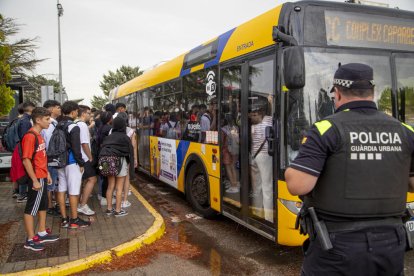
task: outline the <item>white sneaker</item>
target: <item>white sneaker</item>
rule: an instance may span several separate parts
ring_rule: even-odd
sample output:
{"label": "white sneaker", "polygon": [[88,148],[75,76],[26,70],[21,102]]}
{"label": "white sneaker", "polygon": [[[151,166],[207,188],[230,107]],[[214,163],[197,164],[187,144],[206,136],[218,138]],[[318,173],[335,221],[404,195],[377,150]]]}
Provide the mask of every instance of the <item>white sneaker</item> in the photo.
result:
{"label": "white sneaker", "polygon": [[77,208],[78,213],[80,213],[90,216],[95,214],[95,212],[89,208],[89,207],[86,203],[84,206],[80,207]]}
{"label": "white sneaker", "polygon": [[107,204],[107,199],[103,197],[102,197],[100,201],[100,205],[102,206],[106,206]]}
{"label": "white sneaker", "polygon": [[237,187],[231,187],[225,191],[227,192],[225,193],[238,193],[239,192],[239,188]]}
{"label": "white sneaker", "polygon": [[131,204],[127,199],[126,201],[122,201],[121,206],[121,208],[127,208],[131,206]]}

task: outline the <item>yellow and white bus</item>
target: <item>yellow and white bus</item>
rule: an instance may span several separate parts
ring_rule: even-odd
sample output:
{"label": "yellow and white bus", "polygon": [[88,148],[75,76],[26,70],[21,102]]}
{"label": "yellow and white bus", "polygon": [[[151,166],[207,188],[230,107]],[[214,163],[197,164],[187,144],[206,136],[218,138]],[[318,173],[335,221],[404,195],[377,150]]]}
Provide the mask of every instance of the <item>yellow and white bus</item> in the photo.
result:
{"label": "yellow and white bus", "polygon": [[[288,193],[284,179],[284,171],[296,155],[304,132],[315,122],[333,112],[333,105],[329,93],[335,71],[340,63],[360,62],[373,66],[376,85],[375,100],[379,109],[410,125],[414,123],[414,13],[402,10],[334,2],[303,1],[281,5],[171,60],[116,88],[111,94],[111,101],[125,103],[129,112],[131,126],[137,129],[139,140],[139,169],[183,192],[194,208],[207,218],[218,213],[228,217],[256,232],[283,245],[301,245],[304,239],[294,228],[296,216],[301,207],[300,199]],[[413,207],[414,195],[408,194],[407,201]]]}

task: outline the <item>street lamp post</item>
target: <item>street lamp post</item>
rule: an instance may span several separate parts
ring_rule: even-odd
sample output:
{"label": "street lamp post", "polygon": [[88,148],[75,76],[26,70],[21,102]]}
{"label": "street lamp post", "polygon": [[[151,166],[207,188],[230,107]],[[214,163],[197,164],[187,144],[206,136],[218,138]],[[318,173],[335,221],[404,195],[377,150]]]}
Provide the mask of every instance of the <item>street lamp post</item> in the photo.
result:
{"label": "street lamp post", "polygon": [[62,70],[61,51],[61,45],[60,26],[60,17],[63,16],[63,8],[61,4],[60,5],[59,0],[57,0],[58,21],[58,38],[59,56],[59,97],[61,104],[63,104],[62,102],[63,98],[63,94],[62,75]]}

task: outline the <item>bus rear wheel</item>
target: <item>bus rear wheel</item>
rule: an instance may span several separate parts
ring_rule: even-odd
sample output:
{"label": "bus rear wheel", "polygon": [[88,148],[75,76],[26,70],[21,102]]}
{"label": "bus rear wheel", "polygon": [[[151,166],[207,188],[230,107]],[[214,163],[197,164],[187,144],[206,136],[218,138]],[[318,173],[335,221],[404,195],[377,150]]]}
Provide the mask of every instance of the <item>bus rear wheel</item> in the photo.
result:
{"label": "bus rear wheel", "polygon": [[204,170],[200,165],[197,164],[190,167],[186,178],[186,196],[187,200],[197,212],[201,214],[205,218],[214,218],[217,212],[213,210],[210,205],[209,194],[209,187],[207,178],[206,174]]}

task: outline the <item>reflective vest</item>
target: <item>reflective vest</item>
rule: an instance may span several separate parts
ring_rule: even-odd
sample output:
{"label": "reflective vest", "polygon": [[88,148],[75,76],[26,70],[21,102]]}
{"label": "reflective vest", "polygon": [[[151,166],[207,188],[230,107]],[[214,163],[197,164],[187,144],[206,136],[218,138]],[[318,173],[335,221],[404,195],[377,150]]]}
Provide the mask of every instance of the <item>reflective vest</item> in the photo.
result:
{"label": "reflective vest", "polygon": [[398,216],[402,215],[405,211],[412,149],[408,141],[407,132],[403,127],[412,128],[408,126],[403,126],[398,120],[376,110],[370,110],[362,112],[349,110],[337,113],[315,124],[322,136],[332,126],[339,137],[336,151],[328,156],[323,170],[312,192],[305,197],[305,202],[309,207],[313,206],[321,215],[325,214],[336,217],[364,218]]}

